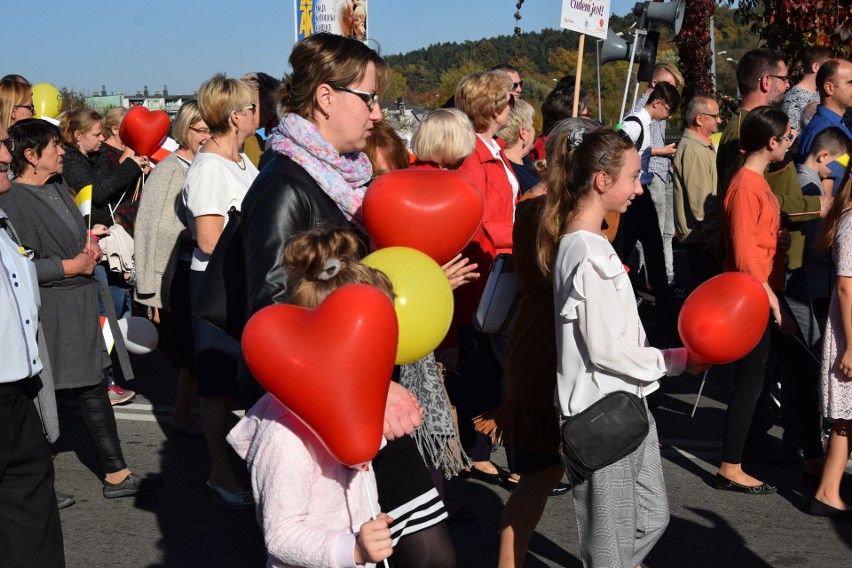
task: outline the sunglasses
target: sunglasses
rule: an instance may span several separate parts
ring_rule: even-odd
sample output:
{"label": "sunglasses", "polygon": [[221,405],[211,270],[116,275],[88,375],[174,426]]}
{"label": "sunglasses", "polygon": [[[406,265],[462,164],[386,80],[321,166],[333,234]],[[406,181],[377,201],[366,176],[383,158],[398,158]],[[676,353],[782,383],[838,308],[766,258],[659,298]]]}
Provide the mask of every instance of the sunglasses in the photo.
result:
{"label": "sunglasses", "polygon": [[15,108],[23,108],[29,110],[30,114],[35,114],[36,108],[35,110],[35,106],[31,104],[32,105],[15,105],[14,109]]}
{"label": "sunglasses", "polygon": [[366,92],[338,86],[329,85],[335,90],[352,94],[358,96],[365,104],[371,113],[378,101],[379,94],[374,92]]}
{"label": "sunglasses", "polygon": [[517,88],[522,88],[524,84],[524,82],[525,81],[521,80],[518,82],[513,82],[512,85],[511,89],[514,90],[519,89]]}
{"label": "sunglasses", "polygon": [[776,136],[775,138],[780,141],[784,140],[785,141],[792,142],[795,137],[795,135],[791,132],[792,133],[782,136]]}

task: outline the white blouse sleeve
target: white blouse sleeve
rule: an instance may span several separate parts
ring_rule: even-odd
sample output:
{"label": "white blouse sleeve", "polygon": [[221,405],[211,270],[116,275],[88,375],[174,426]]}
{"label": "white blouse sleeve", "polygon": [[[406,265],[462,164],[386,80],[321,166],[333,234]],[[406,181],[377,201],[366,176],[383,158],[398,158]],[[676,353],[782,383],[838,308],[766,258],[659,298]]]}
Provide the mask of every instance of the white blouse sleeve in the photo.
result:
{"label": "white blouse sleeve", "polygon": [[619,298],[618,290],[630,285],[626,272],[617,257],[606,257],[602,255],[593,255],[581,260],[572,277],[571,291],[567,300],[560,310],[560,316],[567,321],[575,320],[591,364],[611,375],[628,377],[645,382],[654,382],[664,375],[677,375],[683,372],[686,362],[686,349],[662,350],[648,346],[638,318],[625,310]]}

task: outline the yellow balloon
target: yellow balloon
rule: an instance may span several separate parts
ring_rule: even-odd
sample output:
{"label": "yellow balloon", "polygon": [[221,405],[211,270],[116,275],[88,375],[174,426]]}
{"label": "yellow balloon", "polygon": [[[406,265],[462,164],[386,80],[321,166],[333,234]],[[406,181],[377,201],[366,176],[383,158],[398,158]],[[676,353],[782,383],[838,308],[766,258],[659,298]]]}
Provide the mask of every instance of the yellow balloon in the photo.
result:
{"label": "yellow balloon", "polygon": [[453,294],[447,278],[440,266],[425,253],[406,247],[388,247],[374,252],[363,259],[362,263],[383,272],[392,281],[395,297],[394,303],[399,325],[399,341],[396,364],[404,364],[419,360],[434,350],[444,338],[452,322],[453,310]]}
{"label": "yellow balloon", "polygon": [[842,165],[844,167],[848,167],[850,157],[849,154],[844,154],[843,156],[839,157],[836,161]]}
{"label": "yellow balloon", "polygon": [[60,92],[52,85],[48,83],[39,83],[32,86],[33,104],[35,108],[35,118],[44,118],[42,117],[54,118],[60,113],[62,100]]}

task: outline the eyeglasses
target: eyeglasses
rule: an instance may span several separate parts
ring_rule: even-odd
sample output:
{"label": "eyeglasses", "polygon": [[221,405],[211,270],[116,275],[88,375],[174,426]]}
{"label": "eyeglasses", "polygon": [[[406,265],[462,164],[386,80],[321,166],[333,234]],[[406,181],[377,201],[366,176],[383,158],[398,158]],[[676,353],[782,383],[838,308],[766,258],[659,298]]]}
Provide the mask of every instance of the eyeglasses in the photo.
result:
{"label": "eyeglasses", "polygon": [[518,82],[513,82],[512,85],[511,90],[515,90],[519,88],[522,88],[524,84],[524,82],[525,81],[521,80]]}
{"label": "eyeglasses", "polygon": [[352,94],[358,96],[365,104],[371,113],[378,102],[379,94],[374,92],[366,92],[338,86],[329,85],[335,90]]}
{"label": "eyeglasses", "polygon": [[788,134],[783,136],[776,136],[775,138],[780,141],[782,140],[790,142],[792,142],[795,137],[795,136],[792,132]]}
{"label": "eyeglasses", "polygon": [[251,110],[252,114],[256,114],[257,110],[257,103],[252,102],[250,105],[246,106],[243,110]]}
{"label": "eyeglasses", "polygon": [[15,105],[14,108],[23,108],[29,110],[30,114],[35,114],[35,107],[32,103],[31,105]]}
{"label": "eyeglasses", "polygon": [[784,82],[790,84],[791,80],[789,76],[784,76],[768,74],[767,76],[778,79]]}
{"label": "eyeglasses", "polygon": [[714,119],[715,120],[720,120],[720,116],[719,114],[705,113],[702,112],[697,114],[702,115],[710,117]]}
{"label": "eyeglasses", "polygon": [[[622,143],[628,144],[635,148],[635,143],[631,137],[623,130],[619,129],[617,132],[619,138]],[[601,165],[608,154],[613,148],[609,148],[599,157],[598,164]]]}
{"label": "eyeglasses", "polygon": [[195,132],[200,135],[205,136],[209,136],[211,132],[209,128],[199,128],[191,127],[190,125],[189,129]]}

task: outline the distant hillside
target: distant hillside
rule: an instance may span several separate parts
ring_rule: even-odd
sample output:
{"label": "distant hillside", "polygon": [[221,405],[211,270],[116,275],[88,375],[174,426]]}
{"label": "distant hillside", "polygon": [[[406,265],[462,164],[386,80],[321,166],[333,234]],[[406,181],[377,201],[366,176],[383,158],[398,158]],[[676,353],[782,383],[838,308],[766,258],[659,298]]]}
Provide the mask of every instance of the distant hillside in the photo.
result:
{"label": "distant hillside", "polygon": [[[400,97],[410,104],[432,107],[439,106],[453,93],[458,80],[468,73],[486,70],[500,63],[510,63],[520,68],[524,83],[524,97],[538,108],[557,80],[565,75],[576,73],[579,34],[565,30],[545,29],[538,32],[523,32],[519,39],[506,35],[471,41],[442,43],[402,54],[385,56],[385,59],[394,71],[393,82],[383,98],[383,104],[390,105]],[[717,71],[719,91],[728,95],[736,95],[733,70],[735,62],[744,52],[757,46],[757,40],[747,29],[735,21],[733,8],[716,7],[716,52],[725,52],[717,57]],[[603,116],[605,122],[611,122],[620,106],[626,73],[626,62],[614,62],[603,66],[601,72]],[[597,115],[596,38],[587,37],[584,50],[583,82],[592,94],[591,111]],[[662,30],[656,61],[678,63],[678,55],[669,30]],[[609,27],[615,31],[626,31],[637,19],[631,14],[623,17],[612,15]]]}

